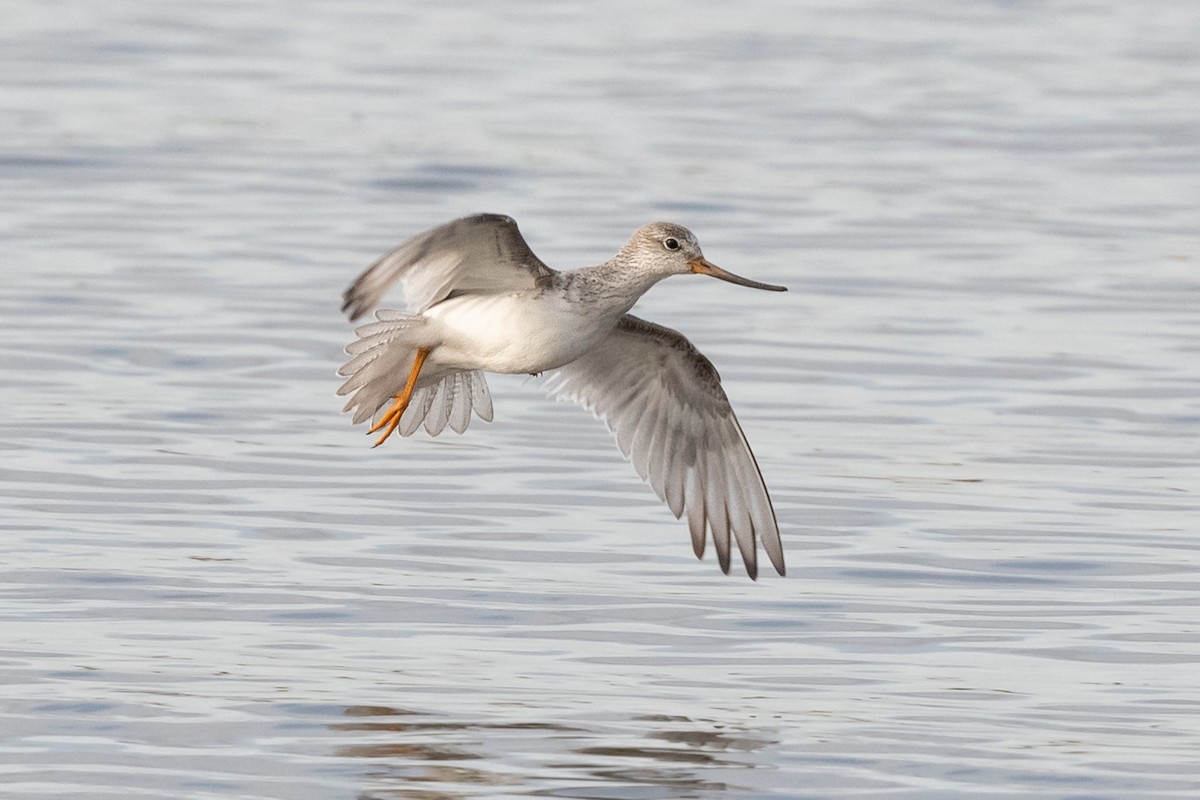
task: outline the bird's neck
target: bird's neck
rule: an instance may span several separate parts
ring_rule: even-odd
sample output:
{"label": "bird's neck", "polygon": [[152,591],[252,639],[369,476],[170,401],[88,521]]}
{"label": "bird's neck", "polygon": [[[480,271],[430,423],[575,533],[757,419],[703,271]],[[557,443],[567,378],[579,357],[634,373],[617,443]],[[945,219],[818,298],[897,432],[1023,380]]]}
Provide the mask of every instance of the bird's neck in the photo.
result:
{"label": "bird's neck", "polygon": [[596,266],[583,268],[562,274],[565,281],[565,292],[571,300],[609,311],[619,316],[629,311],[640,297],[665,276],[650,274],[615,260]]}

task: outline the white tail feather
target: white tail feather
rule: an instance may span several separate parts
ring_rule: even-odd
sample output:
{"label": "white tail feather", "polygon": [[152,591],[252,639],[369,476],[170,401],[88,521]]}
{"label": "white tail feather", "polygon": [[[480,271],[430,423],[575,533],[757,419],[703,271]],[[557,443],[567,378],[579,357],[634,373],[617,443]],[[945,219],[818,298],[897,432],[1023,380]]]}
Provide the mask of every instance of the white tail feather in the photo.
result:
{"label": "white tail feather", "polygon": [[[343,411],[353,412],[352,421],[356,425],[377,417],[391,405],[396,395],[402,391],[413,365],[417,349],[425,343],[421,342],[425,319],[419,316],[385,309],[377,312],[377,320],[355,329],[359,338],[346,347],[346,351],[351,357],[337,372],[347,379],[337,391],[338,396],[351,395]],[[472,412],[487,422],[492,420],[492,401],[482,373],[475,371],[451,371],[435,383],[418,386],[398,426],[398,433],[407,437],[423,425],[430,436],[437,436],[448,426],[460,434],[467,429]]]}

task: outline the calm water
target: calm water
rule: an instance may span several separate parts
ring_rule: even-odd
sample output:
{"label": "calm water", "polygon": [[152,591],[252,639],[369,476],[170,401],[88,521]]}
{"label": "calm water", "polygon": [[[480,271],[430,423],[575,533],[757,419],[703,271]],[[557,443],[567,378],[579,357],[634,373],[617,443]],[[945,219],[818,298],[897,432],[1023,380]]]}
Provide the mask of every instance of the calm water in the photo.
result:
{"label": "calm water", "polygon": [[[1200,788],[1200,14],[1193,2],[933,2],[902,12],[889,3],[665,3],[548,7],[540,3],[195,3],[7,4],[0,39],[0,787],[3,798],[619,798],[1193,798]],[[496,423],[434,440],[416,437],[375,450],[340,412],[335,371],[351,328],[337,313],[342,286],[384,249],[431,224],[484,209],[513,214],[543,259],[565,268],[603,260],[641,223],[662,217],[689,225],[716,264],[793,289],[777,296],[695,278],[661,283],[639,313],[683,330],[718,364],[777,502],[791,575],[754,583],[693,559],[685,533],[585,412],[545,400],[535,380],[495,377]]]}

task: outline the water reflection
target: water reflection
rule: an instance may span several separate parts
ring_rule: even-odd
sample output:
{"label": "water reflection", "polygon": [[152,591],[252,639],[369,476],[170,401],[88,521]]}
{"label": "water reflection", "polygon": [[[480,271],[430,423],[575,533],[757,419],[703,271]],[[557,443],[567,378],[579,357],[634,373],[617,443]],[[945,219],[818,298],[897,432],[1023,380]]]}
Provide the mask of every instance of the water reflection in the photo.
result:
{"label": "water reflection", "polygon": [[[373,760],[364,773],[369,788],[360,796],[376,798],[448,798],[466,796],[453,785],[502,787],[532,796],[574,798],[685,797],[697,792],[726,790],[731,785],[723,778],[754,767],[744,756],[777,743],[776,739],[755,731],[726,729],[718,723],[692,720],[682,716],[649,715],[610,721],[603,730],[555,723],[516,722],[512,723],[438,721],[431,714],[380,706],[350,706],[342,713],[355,721],[330,724],[329,730],[356,738],[365,735],[372,741],[338,746],[335,753],[340,757]],[[409,783],[437,783],[438,789],[410,787]],[[645,741],[614,742],[632,737],[632,731]],[[483,762],[449,765],[443,762]]]}

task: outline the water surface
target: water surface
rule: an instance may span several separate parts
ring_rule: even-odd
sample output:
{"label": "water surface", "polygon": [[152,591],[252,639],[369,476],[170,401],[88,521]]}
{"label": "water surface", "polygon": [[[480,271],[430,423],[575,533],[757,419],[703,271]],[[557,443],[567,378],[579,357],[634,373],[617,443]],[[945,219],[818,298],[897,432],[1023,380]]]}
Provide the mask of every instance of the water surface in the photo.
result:
{"label": "water surface", "polygon": [[[0,176],[0,780],[5,798],[709,798],[1194,797],[1200,790],[1200,582],[1196,544],[1200,481],[1200,235],[1200,21],[1191,3],[934,3],[903,11],[888,3],[613,4],[579,9],[538,4],[198,3],[177,7],[124,2],[9,8],[0,41]],[[431,224],[484,209],[514,215],[542,258],[562,268],[602,261],[641,223],[664,217],[690,226],[718,265],[792,289],[776,296],[694,278],[660,284],[638,313],[686,332],[719,367],[775,498],[790,563],[788,579],[729,577],[692,557],[685,533],[585,412],[545,400],[535,379],[493,377],[497,419],[459,436],[399,440],[377,450],[341,415],[334,373],[351,328],[337,313],[342,286],[387,247]]]}

